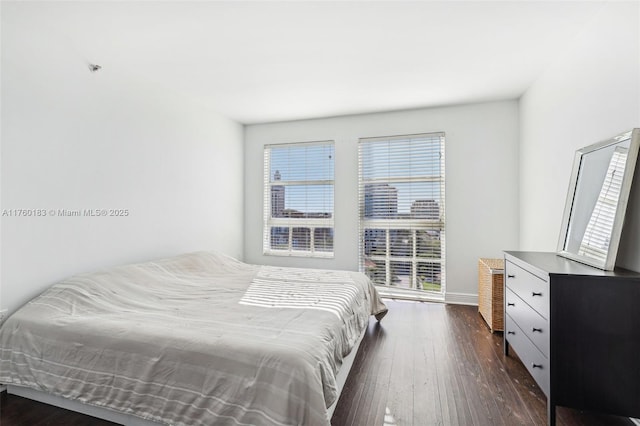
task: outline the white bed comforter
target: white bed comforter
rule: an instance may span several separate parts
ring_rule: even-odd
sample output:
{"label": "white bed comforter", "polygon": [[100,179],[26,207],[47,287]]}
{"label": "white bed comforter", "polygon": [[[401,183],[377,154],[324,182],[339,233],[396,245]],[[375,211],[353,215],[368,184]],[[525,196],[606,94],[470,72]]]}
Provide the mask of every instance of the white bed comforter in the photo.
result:
{"label": "white bed comforter", "polygon": [[349,353],[372,314],[383,315],[387,311],[370,281],[362,274],[353,272],[308,270],[248,265],[218,253],[200,252],[152,262],[115,268],[106,271],[76,276],[56,284],[12,315],[0,328],[0,383],[24,386],[93,405],[109,408],[161,423],[189,426],[204,425],[329,425],[326,409],[337,397],[335,376],[343,357]]}

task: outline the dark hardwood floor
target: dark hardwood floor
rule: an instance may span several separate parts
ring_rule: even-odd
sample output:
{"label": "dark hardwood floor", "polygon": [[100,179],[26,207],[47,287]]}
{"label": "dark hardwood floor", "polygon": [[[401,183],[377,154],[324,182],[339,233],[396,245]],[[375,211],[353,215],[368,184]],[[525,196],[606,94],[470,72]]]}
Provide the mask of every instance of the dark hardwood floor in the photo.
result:
{"label": "dark hardwood floor", "polygon": [[[362,343],[355,363],[332,419],[332,426],[451,426],[544,425],[546,418],[546,404],[544,396],[515,356],[503,357],[502,333],[491,334],[475,307],[387,300],[390,311],[380,324],[372,320]],[[50,425],[105,426],[114,424],[4,393],[0,399],[0,426],[39,426]],[[558,407],[558,426],[604,426],[633,425],[628,419],[591,413]]]}
{"label": "dark hardwood floor", "polygon": [[[451,426],[546,425],[546,398],[515,355],[507,357],[503,355],[502,333],[491,334],[475,307],[467,306],[395,301],[385,301],[389,307],[389,313],[380,324],[371,322],[332,420],[333,426],[429,426],[434,425]],[[557,426],[602,426],[634,425],[628,418],[582,412],[558,406],[557,415]]]}

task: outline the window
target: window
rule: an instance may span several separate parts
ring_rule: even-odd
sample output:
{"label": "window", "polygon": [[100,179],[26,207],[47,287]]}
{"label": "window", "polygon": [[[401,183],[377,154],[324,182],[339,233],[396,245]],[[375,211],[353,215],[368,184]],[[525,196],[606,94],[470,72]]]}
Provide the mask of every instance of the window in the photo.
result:
{"label": "window", "polygon": [[387,290],[398,289],[443,293],[445,281],[445,226],[444,133],[439,133],[359,139],[360,267],[376,285],[385,286]]}
{"label": "window", "polygon": [[267,145],[264,150],[264,224],[263,249],[265,254],[325,257],[332,257],[334,249],[334,143],[330,141],[303,143]]}

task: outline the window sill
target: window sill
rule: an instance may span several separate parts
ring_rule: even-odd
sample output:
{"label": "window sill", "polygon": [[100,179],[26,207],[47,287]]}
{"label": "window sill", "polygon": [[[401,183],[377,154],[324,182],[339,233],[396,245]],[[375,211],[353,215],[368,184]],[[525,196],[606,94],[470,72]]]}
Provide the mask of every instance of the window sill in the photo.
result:
{"label": "window sill", "polygon": [[265,250],[262,255],[270,256],[293,257],[315,258],[328,259],[334,259],[334,252],[318,252],[296,251],[289,251],[281,250],[283,251],[275,250]]}

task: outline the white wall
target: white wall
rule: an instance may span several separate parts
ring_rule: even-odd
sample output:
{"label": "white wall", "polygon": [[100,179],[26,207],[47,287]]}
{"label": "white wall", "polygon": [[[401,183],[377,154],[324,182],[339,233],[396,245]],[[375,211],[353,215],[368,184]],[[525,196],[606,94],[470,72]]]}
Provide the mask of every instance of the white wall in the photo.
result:
{"label": "white wall", "polygon": [[1,200],[3,209],[129,209],[129,217],[1,217],[2,247],[1,306],[13,310],[54,282],[69,275],[112,265],[146,260],[193,250],[216,249],[237,257],[242,256],[243,162],[242,149],[243,127],[191,101],[103,63],[103,69],[95,74],[90,73],[87,66],[63,40],[41,28],[30,27],[7,5],[3,5],[2,24]]}
{"label": "white wall", "polygon": [[[432,109],[426,109],[246,126],[245,131],[245,236],[244,255],[245,261],[252,263],[306,267],[358,270],[358,205],[357,146],[358,138],[442,131],[446,132],[446,249],[447,299],[473,303],[477,294],[477,261],[479,257],[501,257],[503,249],[513,249],[518,247],[518,184],[517,180],[518,138],[518,106],[516,101],[499,102]],[[263,151],[264,144],[309,141],[316,140],[335,140],[335,257],[331,259],[319,259],[267,256],[262,255]]]}
{"label": "white wall", "polygon": [[[574,153],[579,148],[603,140],[640,125],[640,2],[610,2],[561,55],[547,67],[544,73],[527,91],[520,101],[521,131],[520,166],[520,245],[523,250],[555,251],[557,243]],[[637,174],[619,254],[619,265],[640,271],[640,178]]]}

